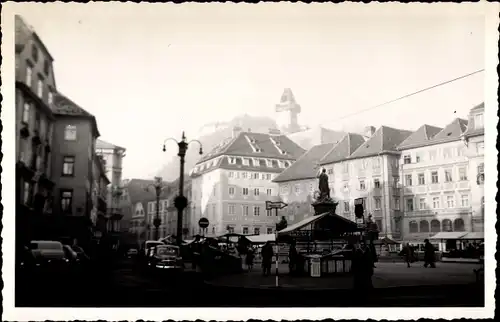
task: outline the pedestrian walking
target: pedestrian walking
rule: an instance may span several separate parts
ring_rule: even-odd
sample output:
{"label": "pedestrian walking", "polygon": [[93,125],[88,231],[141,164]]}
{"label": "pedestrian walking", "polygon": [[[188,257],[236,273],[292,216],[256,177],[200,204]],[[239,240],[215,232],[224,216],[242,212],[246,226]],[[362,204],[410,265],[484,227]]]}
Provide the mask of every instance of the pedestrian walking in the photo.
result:
{"label": "pedestrian walking", "polygon": [[406,243],[404,246],[402,251],[403,253],[404,260],[407,265],[408,269],[409,268],[411,267],[410,263],[412,262],[413,258],[413,248],[408,244],[410,243]]}
{"label": "pedestrian walking", "polygon": [[246,257],[245,259],[248,271],[249,272],[251,272],[253,269],[253,264],[255,256],[255,255],[254,251],[252,247],[249,247],[247,251]]}
{"label": "pedestrian walking", "polygon": [[289,272],[291,275],[297,272],[297,268],[298,254],[296,247],[295,241],[292,241],[291,245],[290,243],[289,254]]}
{"label": "pedestrian walking", "polygon": [[429,265],[431,268],[435,268],[435,247],[430,243],[428,239],[425,239],[424,244],[425,242],[424,251],[424,266],[426,269]]}
{"label": "pedestrian walking", "polygon": [[359,242],[354,245],[352,262],[353,282],[354,289],[359,290],[365,291],[373,288],[372,277],[374,272],[373,267],[373,260],[371,256],[370,251],[368,246],[362,246]]}
{"label": "pedestrian walking", "polygon": [[274,254],[273,251],[272,245],[268,242],[266,242],[262,249],[262,261],[263,275],[266,276],[270,275],[271,271],[272,258]]}

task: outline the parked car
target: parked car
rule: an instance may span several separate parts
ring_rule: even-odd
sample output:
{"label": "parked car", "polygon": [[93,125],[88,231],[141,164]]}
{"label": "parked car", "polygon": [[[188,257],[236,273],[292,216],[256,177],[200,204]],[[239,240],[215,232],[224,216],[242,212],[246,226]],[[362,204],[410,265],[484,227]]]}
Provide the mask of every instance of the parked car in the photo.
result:
{"label": "parked car", "polygon": [[150,255],[148,261],[148,266],[152,269],[157,271],[159,270],[171,272],[179,272],[183,271],[184,267],[183,261],[180,255],[180,250],[178,246],[170,245],[160,245],[151,249]]}
{"label": "parked car", "polygon": [[70,260],[65,253],[64,249],[63,244],[57,241],[31,241],[29,247],[33,256],[34,260],[34,269],[47,273],[66,272],[68,269]]}

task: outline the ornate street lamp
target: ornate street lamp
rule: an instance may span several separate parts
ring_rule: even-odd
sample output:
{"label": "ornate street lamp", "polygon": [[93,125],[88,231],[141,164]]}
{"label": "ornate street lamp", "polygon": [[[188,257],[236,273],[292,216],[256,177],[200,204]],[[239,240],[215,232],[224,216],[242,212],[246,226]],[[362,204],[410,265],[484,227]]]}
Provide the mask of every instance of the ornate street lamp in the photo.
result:
{"label": "ornate street lamp", "polygon": [[163,147],[163,152],[166,152],[166,141],[173,140],[178,146],[178,155],[180,158],[180,168],[179,191],[179,195],[174,199],[174,204],[178,211],[177,230],[177,243],[179,246],[182,244],[183,220],[183,210],[188,205],[188,201],[183,192],[184,186],[184,170],[185,158],[186,152],[190,143],[195,142],[199,143],[199,154],[202,155],[203,154],[202,145],[200,141],[196,140],[192,140],[187,143],[184,131],[182,134],[182,138],[180,142],[172,138],[168,138],[164,140]]}
{"label": "ornate street lamp", "polygon": [[149,188],[153,188],[156,195],[156,216],[153,222],[153,224],[155,228],[155,240],[159,240],[159,227],[161,224],[161,220],[159,214],[159,206],[160,198],[162,191],[168,186],[163,183],[163,182],[161,177],[155,177],[155,182],[152,184],[147,185],[144,189],[146,190],[144,191],[150,191]]}

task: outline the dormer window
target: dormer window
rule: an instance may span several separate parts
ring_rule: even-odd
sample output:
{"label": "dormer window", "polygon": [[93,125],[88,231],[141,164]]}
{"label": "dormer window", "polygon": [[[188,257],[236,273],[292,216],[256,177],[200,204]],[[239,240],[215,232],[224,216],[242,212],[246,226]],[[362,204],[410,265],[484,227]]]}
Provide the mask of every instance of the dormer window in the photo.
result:
{"label": "dormer window", "polygon": [[279,168],[285,168],[285,163],[282,161],[278,161],[278,164]]}
{"label": "dormer window", "polygon": [[234,157],[228,157],[229,164],[234,164],[232,165],[236,164],[236,158]]}
{"label": "dormer window", "polygon": [[267,167],[271,167],[272,168],[273,167],[272,160],[268,159],[266,159],[266,165]]}
{"label": "dormer window", "polygon": [[214,159],[212,162],[212,167],[215,167],[217,162],[217,159]]}
{"label": "dormer window", "polygon": [[478,114],[474,115],[474,125],[475,129],[483,129],[484,127],[483,113]]}
{"label": "dormer window", "polygon": [[247,158],[242,158],[242,164],[246,166],[249,166],[249,159]]}
{"label": "dormer window", "polygon": [[260,160],[256,158],[253,158],[252,160],[254,168],[255,167],[259,167],[260,165]]}

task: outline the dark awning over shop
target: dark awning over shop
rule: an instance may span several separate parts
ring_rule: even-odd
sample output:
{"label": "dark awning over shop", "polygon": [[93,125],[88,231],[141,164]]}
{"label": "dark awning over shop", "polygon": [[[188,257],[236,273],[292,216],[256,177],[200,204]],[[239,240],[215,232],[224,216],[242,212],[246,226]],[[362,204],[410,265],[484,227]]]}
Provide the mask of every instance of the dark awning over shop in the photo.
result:
{"label": "dark awning over shop", "polygon": [[400,243],[390,238],[386,237],[379,239],[374,241],[374,244],[394,245],[400,244]]}
{"label": "dark awning over shop", "polygon": [[434,235],[435,236],[430,237],[430,239],[437,240],[448,240],[459,239],[467,234],[466,232],[440,232]]}
{"label": "dark awning over shop", "polygon": [[282,230],[278,232],[278,237],[290,237],[301,238],[306,237],[310,239],[321,240],[327,240],[341,237],[347,234],[360,231],[356,223],[338,215],[329,213],[324,213],[319,215],[309,217]]}
{"label": "dark awning over shop", "polygon": [[460,239],[465,240],[484,240],[484,232],[470,232],[465,235],[461,237],[460,238]]}

